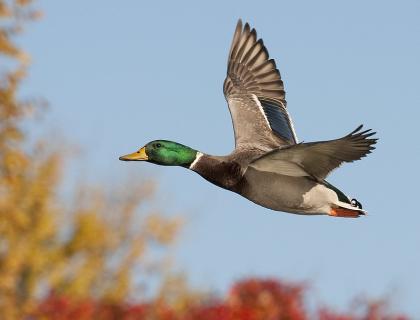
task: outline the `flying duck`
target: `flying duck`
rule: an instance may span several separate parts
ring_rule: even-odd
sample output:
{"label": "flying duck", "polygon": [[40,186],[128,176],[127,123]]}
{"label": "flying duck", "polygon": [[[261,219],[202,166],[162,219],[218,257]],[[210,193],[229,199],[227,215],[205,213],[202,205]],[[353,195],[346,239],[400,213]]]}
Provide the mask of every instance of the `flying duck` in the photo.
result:
{"label": "flying duck", "polygon": [[243,26],[242,21],[238,20],[228,58],[227,74],[223,88],[232,119],[235,139],[235,149],[231,154],[224,156],[209,155],[179,143],[166,140],[151,141],[137,151],[119,158],[124,161],[145,161],[160,165],[171,166],[181,166],[194,171],[213,184],[236,193],[259,205],[273,210],[305,215],[324,215],[355,218],[366,213],[358,201],[349,197],[325,180],[328,174],[343,163],[358,160],[370,153],[378,139],[370,138],[376,133],[369,130],[362,130],[362,125],[343,137],[334,140],[303,143],[298,141],[292,121],[286,107],[285,92],[283,82],[274,60],[270,58],[262,39],[258,39],[256,31],[247,23]]}

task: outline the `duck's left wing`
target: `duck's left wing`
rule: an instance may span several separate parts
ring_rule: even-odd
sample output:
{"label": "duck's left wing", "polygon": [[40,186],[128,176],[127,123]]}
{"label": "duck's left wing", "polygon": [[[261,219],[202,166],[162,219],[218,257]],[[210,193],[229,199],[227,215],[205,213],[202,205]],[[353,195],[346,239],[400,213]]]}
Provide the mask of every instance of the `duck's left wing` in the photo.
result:
{"label": "duck's left wing", "polygon": [[378,139],[370,137],[376,133],[369,130],[361,131],[362,126],[360,126],[349,134],[339,139],[308,143],[302,143],[270,152],[251,162],[250,166],[258,170],[272,172],[284,175],[293,176],[310,176],[321,181],[333,170],[338,167],[344,162],[352,162],[360,159],[370,153],[375,147],[373,146]]}
{"label": "duck's left wing", "polygon": [[251,29],[247,22],[243,28],[240,19],[236,28],[229,55],[228,62],[227,76],[224,83],[224,93],[229,106],[235,134],[235,140],[236,148],[256,148],[268,151],[282,146],[296,144],[297,140],[291,119],[286,109],[286,104],[284,86],[274,60],[269,58],[268,52],[261,38],[258,41],[255,29]]}

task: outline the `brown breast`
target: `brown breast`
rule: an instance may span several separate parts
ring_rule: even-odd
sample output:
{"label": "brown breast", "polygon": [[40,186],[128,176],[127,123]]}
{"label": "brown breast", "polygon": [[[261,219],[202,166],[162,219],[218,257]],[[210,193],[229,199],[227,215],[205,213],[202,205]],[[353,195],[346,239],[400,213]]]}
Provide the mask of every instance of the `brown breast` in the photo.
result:
{"label": "brown breast", "polygon": [[229,160],[228,158],[222,157],[215,157],[207,155],[203,155],[197,163],[190,169],[200,174],[204,178],[210,182],[222,188],[228,189],[232,191],[242,178],[243,174],[242,168],[238,162]]}

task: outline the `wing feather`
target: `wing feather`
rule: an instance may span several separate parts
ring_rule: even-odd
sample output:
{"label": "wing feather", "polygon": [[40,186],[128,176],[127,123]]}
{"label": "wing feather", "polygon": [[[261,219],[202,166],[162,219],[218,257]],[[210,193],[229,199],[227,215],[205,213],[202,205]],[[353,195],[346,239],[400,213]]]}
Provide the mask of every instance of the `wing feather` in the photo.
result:
{"label": "wing feather", "polygon": [[[286,175],[290,175],[291,170],[295,173],[307,172],[301,176],[307,175],[322,180],[333,170],[338,167],[344,162],[352,162],[360,159],[364,157],[372,151],[378,139],[371,137],[377,132],[372,132],[368,130],[361,131],[363,126],[361,125],[349,134],[339,139],[333,140],[308,143],[302,143],[283,148],[278,149],[266,154],[252,162],[251,166],[255,167],[259,170],[271,171]],[[303,171],[296,169],[300,167]]]}
{"label": "wing feather", "polygon": [[[284,85],[274,59],[269,59],[269,55],[262,39],[258,39],[256,31],[250,27],[247,22],[243,27],[241,19],[237,24],[229,54],[227,72],[227,76],[224,83],[224,93],[229,105],[235,132],[235,141],[237,146],[244,145],[264,148],[270,150],[285,145],[296,144],[297,140],[290,117],[286,110],[286,105]],[[255,123],[239,123],[239,121],[247,121]],[[270,107],[265,106],[270,103]]]}

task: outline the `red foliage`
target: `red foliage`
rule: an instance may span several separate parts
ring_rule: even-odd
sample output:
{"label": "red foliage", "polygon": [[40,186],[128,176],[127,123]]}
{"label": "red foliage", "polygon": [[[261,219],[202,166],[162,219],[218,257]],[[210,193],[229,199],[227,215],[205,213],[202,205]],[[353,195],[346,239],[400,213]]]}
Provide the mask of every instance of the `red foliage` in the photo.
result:
{"label": "red foliage", "polygon": [[336,313],[323,307],[319,312],[318,317],[319,320],[408,320],[408,317],[402,315],[398,315],[392,314],[387,310],[387,306],[385,302],[380,301],[380,302],[371,303],[367,303],[363,306],[365,310],[361,314],[357,315],[354,314],[348,315]]}
{"label": "red foliage", "polygon": [[[219,301],[215,301],[189,306],[187,310],[178,311],[174,308],[160,301],[138,304],[112,304],[101,301],[88,300],[79,301],[64,297],[60,297],[52,294],[39,304],[36,313],[32,315],[32,319],[67,320],[90,320],[94,319],[103,320],[144,320],[148,319],[163,320],[303,320],[311,318],[304,304],[305,287],[301,285],[285,283],[277,280],[269,280],[249,279],[237,283],[232,287],[226,299]],[[385,302],[371,303],[366,302],[362,311],[357,314],[342,314],[336,313],[325,307],[320,309],[316,319],[321,320],[408,320],[406,316],[390,314],[387,310]]]}
{"label": "red foliage", "polygon": [[201,306],[197,306],[193,307],[184,315],[183,319],[188,320],[193,320],[197,319],[204,320],[232,320],[230,313],[229,307],[221,303],[217,304],[216,303],[206,306],[207,305]]}
{"label": "red foliage", "polygon": [[232,288],[227,302],[231,310],[231,319],[257,320],[262,319],[270,320],[285,319],[302,320],[306,319],[303,303],[303,287],[299,285],[294,285],[288,284],[275,280],[267,280],[249,279],[238,283]]}
{"label": "red foliage", "polygon": [[140,320],[145,319],[150,307],[148,304],[138,304],[134,305],[122,304],[111,304],[103,302],[86,299],[82,301],[78,300],[74,300],[68,297],[60,297],[55,295],[51,295],[40,303],[33,317],[36,318],[54,320],[91,320],[95,319],[106,320],[114,320],[118,319],[125,320]]}

